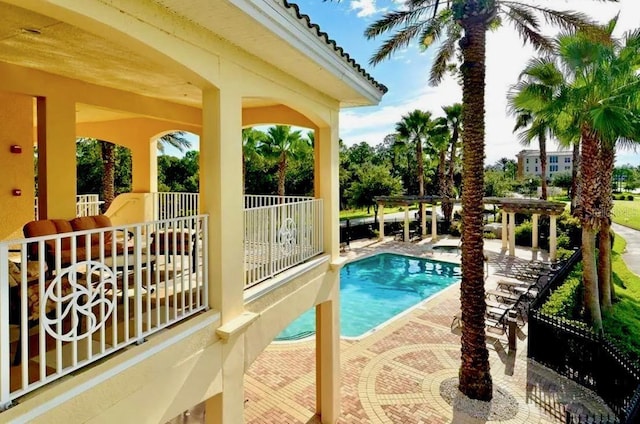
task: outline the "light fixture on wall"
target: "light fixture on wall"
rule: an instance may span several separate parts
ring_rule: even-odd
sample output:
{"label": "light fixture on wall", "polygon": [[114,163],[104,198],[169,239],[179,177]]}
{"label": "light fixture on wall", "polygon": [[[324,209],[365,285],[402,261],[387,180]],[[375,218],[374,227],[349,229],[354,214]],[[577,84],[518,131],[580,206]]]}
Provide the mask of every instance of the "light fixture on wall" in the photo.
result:
{"label": "light fixture on wall", "polygon": [[10,148],[11,153],[19,154],[22,153],[22,147],[19,145],[11,145]]}
{"label": "light fixture on wall", "polygon": [[12,192],[13,196],[21,196],[22,192],[21,189],[13,189]]}

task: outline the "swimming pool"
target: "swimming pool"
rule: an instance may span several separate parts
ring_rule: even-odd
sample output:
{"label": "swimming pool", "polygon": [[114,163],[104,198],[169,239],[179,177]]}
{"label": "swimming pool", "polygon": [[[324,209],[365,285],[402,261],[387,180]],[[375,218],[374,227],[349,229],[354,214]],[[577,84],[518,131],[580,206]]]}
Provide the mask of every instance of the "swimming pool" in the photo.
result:
{"label": "swimming pool", "polygon": [[[460,265],[391,253],[383,253],[348,263],[341,270],[341,283],[340,287],[341,299],[341,336],[346,337],[359,337],[400,313],[456,282],[460,279]],[[275,340],[298,340],[315,334],[315,307],[299,317],[277,336]]]}

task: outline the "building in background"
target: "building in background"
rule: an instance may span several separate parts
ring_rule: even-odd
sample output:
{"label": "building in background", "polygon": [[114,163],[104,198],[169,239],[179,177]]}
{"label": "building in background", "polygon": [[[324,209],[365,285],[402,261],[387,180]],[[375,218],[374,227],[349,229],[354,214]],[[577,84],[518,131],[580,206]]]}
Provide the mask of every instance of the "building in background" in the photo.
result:
{"label": "building in background", "polygon": [[[540,154],[539,150],[522,150],[516,155],[517,159],[517,178],[521,179],[532,176],[541,177],[541,173]],[[546,179],[552,179],[557,173],[571,173],[573,164],[572,155],[572,150],[560,151],[547,152],[547,160]]]}

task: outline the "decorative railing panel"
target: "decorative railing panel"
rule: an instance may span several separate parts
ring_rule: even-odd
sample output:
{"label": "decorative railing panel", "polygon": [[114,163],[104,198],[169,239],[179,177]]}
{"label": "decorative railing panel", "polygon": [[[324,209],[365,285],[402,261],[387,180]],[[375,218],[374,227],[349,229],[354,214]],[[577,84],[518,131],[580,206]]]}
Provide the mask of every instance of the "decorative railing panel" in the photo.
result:
{"label": "decorative railing panel", "polygon": [[132,344],[144,342],[146,337],[168,326],[206,309],[208,304],[207,255],[208,216],[192,216],[144,223],[10,241],[0,243],[0,406],[5,407],[17,398]]}
{"label": "decorative railing panel", "polygon": [[245,231],[244,236],[245,258],[245,287],[249,287],[272,276],[307,260],[323,251],[322,210],[322,200],[303,197],[253,196],[245,196]]}

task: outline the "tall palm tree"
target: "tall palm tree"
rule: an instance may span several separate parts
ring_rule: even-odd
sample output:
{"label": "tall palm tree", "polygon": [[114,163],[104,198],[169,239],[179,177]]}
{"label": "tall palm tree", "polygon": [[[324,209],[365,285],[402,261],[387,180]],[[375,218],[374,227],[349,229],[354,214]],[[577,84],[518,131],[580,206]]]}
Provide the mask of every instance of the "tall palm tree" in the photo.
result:
{"label": "tall palm tree", "polygon": [[[417,164],[417,177],[420,197],[424,196],[424,143],[429,135],[429,132],[432,126],[431,113],[417,109],[401,117],[403,118],[396,124],[395,129],[398,135],[397,140],[414,146],[415,148]],[[420,202],[420,210],[419,217],[421,222],[424,215],[424,203]]]}
{"label": "tall palm tree", "polygon": [[[462,129],[461,117],[462,115],[462,104],[456,103],[449,106],[443,106],[442,108],[445,113],[445,118],[451,134],[449,142],[450,153],[448,167],[448,177],[446,181],[446,188],[443,195],[451,199],[455,198],[455,188],[454,177],[457,160],[458,144]],[[445,221],[447,227],[450,225],[453,213],[453,202],[444,202],[442,208]]]}
{"label": "tall palm tree", "polygon": [[[483,176],[485,117],[484,105],[485,95],[485,81],[486,33],[489,28],[499,25],[503,19],[510,21],[525,40],[532,43],[536,48],[550,50],[551,42],[540,33],[540,23],[536,15],[540,14],[548,21],[566,28],[593,26],[591,20],[583,14],[575,12],[562,12],[513,0],[408,0],[402,10],[389,12],[366,29],[365,36],[371,39],[398,28],[382,45],[369,61],[376,64],[387,58],[399,49],[405,48],[413,39],[417,39],[420,46],[427,47],[436,42],[442,41],[431,71],[431,83],[438,84],[457,56],[463,59],[459,69],[462,77],[463,171],[463,188],[462,195],[463,213],[461,298],[463,327],[461,341],[462,360],[459,377],[459,389],[470,398],[482,400],[491,400],[493,388],[485,339],[485,315],[482,224],[483,218]],[[455,55],[458,47],[461,55]]]}
{"label": "tall palm tree", "polygon": [[301,136],[300,130],[292,132],[290,126],[277,125],[268,129],[266,138],[259,147],[259,151],[268,159],[276,161],[278,165],[278,196],[285,196],[285,185],[286,173],[289,159],[299,157],[305,150],[310,148],[309,141]]}

